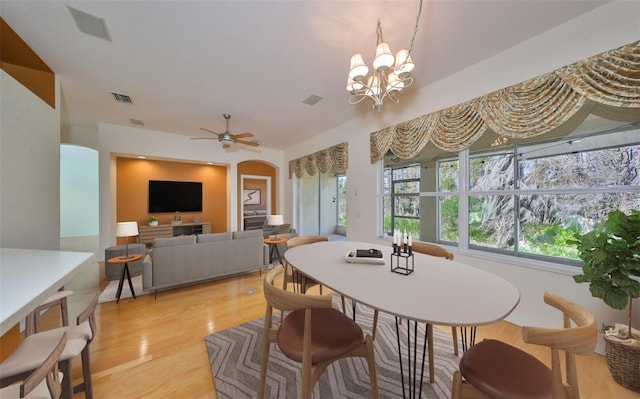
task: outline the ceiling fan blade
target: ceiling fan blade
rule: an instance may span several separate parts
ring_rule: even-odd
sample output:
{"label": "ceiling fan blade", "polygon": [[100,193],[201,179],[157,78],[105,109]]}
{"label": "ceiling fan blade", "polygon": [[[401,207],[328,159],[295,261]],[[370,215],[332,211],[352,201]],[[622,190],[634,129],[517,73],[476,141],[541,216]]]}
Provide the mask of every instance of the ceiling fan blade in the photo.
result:
{"label": "ceiling fan blade", "polygon": [[232,135],[237,139],[247,138],[255,136],[251,133],[247,132],[248,133],[236,134]]}
{"label": "ceiling fan blade", "polygon": [[223,144],[223,149],[227,149],[231,147],[230,146],[229,144]]}
{"label": "ceiling fan blade", "polygon": [[216,135],[219,136],[217,135],[221,134],[214,131],[204,128],[200,128],[200,129]]}
{"label": "ceiling fan blade", "polygon": [[259,145],[259,143],[253,142],[252,141],[238,140],[236,135],[236,142],[239,143],[256,147],[260,146]]}
{"label": "ceiling fan blade", "polygon": [[205,138],[198,137],[196,138],[189,138],[192,140],[219,140],[216,138],[209,138],[211,137]]}

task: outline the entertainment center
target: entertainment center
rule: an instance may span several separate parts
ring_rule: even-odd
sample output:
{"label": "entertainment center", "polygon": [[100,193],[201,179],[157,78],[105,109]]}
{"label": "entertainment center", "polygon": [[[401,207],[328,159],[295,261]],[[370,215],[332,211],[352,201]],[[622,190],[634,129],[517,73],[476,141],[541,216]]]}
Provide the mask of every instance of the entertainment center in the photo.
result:
{"label": "entertainment center", "polygon": [[139,237],[138,242],[150,246],[155,238],[166,238],[183,235],[206,234],[212,232],[212,227],[210,222],[203,222],[199,223],[190,223],[172,224],[153,226],[139,226]]}

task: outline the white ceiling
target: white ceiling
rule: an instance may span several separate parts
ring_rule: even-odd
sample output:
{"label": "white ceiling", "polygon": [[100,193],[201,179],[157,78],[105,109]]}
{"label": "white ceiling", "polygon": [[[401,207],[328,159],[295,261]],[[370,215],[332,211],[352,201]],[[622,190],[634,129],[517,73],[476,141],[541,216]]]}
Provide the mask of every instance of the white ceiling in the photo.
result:
{"label": "white ceiling", "polygon": [[[0,0],[0,15],[61,79],[62,123],[76,127],[97,127],[98,121],[131,126],[130,118],[143,121],[145,128],[196,137],[211,137],[201,127],[223,132],[225,128],[223,113],[231,113],[230,133],[252,132],[258,141],[271,148],[283,148],[308,139],[365,112],[373,112],[370,101],[350,106],[345,88],[349,60],[352,54],[361,52],[369,64],[376,44],[376,20],[381,20],[384,38],[394,52],[409,45],[419,5],[418,0],[374,1],[339,1],[317,0],[280,1],[265,0],[251,1],[12,1]],[[425,1],[412,55],[416,64],[413,89],[443,78],[601,5],[607,1],[569,0]],[[104,19],[111,37],[111,42],[78,31],[67,5]],[[130,95],[134,104],[126,105],[114,102],[111,91]],[[324,98],[312,107],[301,102],[313,94]],[[386,103],[382,110],[403,105]]]}

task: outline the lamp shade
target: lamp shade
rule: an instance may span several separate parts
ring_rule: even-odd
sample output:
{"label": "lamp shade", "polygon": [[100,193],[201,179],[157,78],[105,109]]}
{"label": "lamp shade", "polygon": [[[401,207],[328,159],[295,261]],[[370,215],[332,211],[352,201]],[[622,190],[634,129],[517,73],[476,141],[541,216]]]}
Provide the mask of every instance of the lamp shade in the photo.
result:
{"label": "lamp shade", "polygon": [[271,226],[279,226],[284,224],[282,215],[269,215],[268,219],[267,224]]}
{"label": "lamp shade", "polygon": [[373,66],[375,70],[384,72],[390,69],[394,64],[394,58],[387,43],[383,42],[377,45],[375,58],[373,62]]}
{"label": "lamp shade", "polygon": [[348,76],[355,81],[360,81],[366,76],[368,72],[368,68],[364,62],[361,54],[356,54],[352,56],[350,63],[350,71]]}
{"label": "lamp shade", "polygon": [[396,55],[395,73],[402,79],[407,78],[415,66],[411,58],[409,50],[405,49],[401,49],[403,50],[398,51]]}
{"label": "lamp shade", "polygon": [[116,237],[126,237],[135,236],[139,235],[137,222],[133,221],[134,222],[118,222],[116,229]]}

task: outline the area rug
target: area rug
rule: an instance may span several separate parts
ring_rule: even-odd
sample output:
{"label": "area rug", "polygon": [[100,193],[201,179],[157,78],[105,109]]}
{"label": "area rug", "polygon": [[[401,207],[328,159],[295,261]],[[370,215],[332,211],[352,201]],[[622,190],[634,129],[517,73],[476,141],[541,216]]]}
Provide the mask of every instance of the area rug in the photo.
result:
{"label": "area rug", "polygon": [[[113,280],[109,282],[109,283],[101,293],[98,300],[99,303],[103,303],[112,301],[116,301],[116,294],[119,280]],[[142,275],[138,275],[131,278],[135,294],[138,296],[149,294],[152,291],[143,291],[142,284]],[[130,298],[132,297],[128,283],[129,282],[125,279],[120,299]]]}
{"label": "area rug", "polygon": [[[260,318],[244,324],[207,336],[205,342],[217,392],[219,398],[255,398],[259,389],[260,375],[260,367],[264,318]],[[313,398],[371,398],[368,370],[365,358],[341,359],[325,370],[314,390]],[[380,398],[398,398],[403,396],[399,364],[395,325],[395,318],[385,314],[379,314],[377,336],[374,344]],[[429,383],[427,361],[422,388],[422,397],[431,398],[450,398],[452,374],[458,368],[459,358],[453,354],[452,336],[434,327],[434,341],[435,383]],[[279,350],[276,344],[271,344],[265,396],[269,398],[299,398],[301,380],[300,365],[286,358]],[[357,305],[356,320],[366,333],[371,331],[372,311],[366,307]],[[401,328],[403,359],[405,363],[404,378],[407,383],[406,360],[406,328]],[[424,337],[424,324],[419,337]],[[274,321],[279,321],[279,314],[274,316]],[[419,344],[420,351],[423,343],[422,339]]]}

